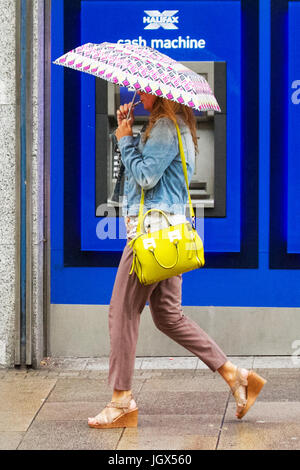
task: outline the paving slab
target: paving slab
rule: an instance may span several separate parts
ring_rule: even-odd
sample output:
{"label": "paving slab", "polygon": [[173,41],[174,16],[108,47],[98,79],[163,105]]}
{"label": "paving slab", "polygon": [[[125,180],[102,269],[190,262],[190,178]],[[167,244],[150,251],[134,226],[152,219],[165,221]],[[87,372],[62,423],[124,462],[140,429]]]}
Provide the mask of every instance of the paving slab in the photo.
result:
{"label": "paving slab", "polygon": [[[23,370],[24,375],[29,373],[39,375],[43,374],[47,376],[47,371],[72,370],[83,371],[87,369],[103,371],[108,370],[109,362],[109,357],[88,357],[84,358],[74,357],[46,357],[41,362],[38,370],[28,369]],[[300,370],[300,356],[291,355],[289,356],[227,356],[229,360],[240,367],[257,368],[281,369],[283,368]],[[209,369],[199,358],[193,355],[187,356],[141,357],[136,357],[135,368],[138,371],[144,362],[145,367],[152,369],[161,369],[169,366],[173,368],[176,363],[179,364],[177,368],[182,368],[182,364],[187,364],[188,369],[193,368],[196,360],[196,369]],[[22,370],[0,368],[0,380],[7,374],[19,374]]]}
{"label": "paving slab", "polygon": [[285,369],[279,368],[280,369],[272,368],[254,368],[255,372],[256,372],[260,375],[267,378],[270,377],[276,377],[281,380],[285,380],[286,377],[297,377],[300,381],[300,369],[294,368],[289,368]]}
{"label": "paving slab", "polygon": [[[227,356],[228,360],[230,361],[237,366],[251,369],[253,365],[253,360],[254,360],[253,356]],[[198,358],[197,368],[195,369],[205,369],[210,370],[208,366],[205,364],[199,359]]]}
{"label": "paving slab", "polygon": [[163,377],[159,378],[150,378],[144,382],[141,389],[141,393],[161,390],[161,391],[186,392],[194,391],[207,392],[225,392],[229,391],[229,388],[225,381],[219,376],[218,377],[212,376],[213,377],[201,376],[193,376],[195,377],[176,378],[174,381],[174,378]]}
{"label": "paving slab", "polygon": [[86,420],[82,421],[71,420],[73,421],[35,421],[30,427],[18,448],[20,450],[106,450],[115,449],[123,431],[122,429],[107,429],[103,430],[95,429],[91,429],[87,424]]}
{"label": "paving slab", "polygon": [[9,376],[15,376],[19,378],[23,376],[27,375],[28,372],[27,369],[12,368],[8,368],[6,373],[8,377]]}
{"label": "paving slab", "polygon": [[93,417],[100,413],[100,412],[110,400],[111,396],[109,398],[93,402],[49,402],[45,403],[43,407],[38,414],[35,420],[36,422],[49,421],[83,421],[87,422],[88,417]]}
{"label": "paving slab", "polygon": [[201,370],[201,369],[205,370],[210,371],[209,367],[204,363],[200,360],[198,360],[197,363],[196,370]]}
{"label": "paving slab", "polygon": [[94,369],[85,369],[85,370],[80,372],[80,377],[85,377],[89,379],[93,379],[102,380],[107,384],[108,384],[107,380],[108,376],[108,371],[104,370]]}
{"label": "paving slab", "polygon": [[[84,367],[84,361],[78,362],[78,370],[74,359],[64,369],[62,360],[59,367],[47,367],[43,370],[4,370],[0,382],[0,449],[89,449],[129,450],[208,449],[291,449],[300,450],[300,369],[295,367],[279,368],[271,367],[277,362],[269,362],[270,368],[265,368],[266,361],[257,362],[258,367],[252,367],[268,381],[254,405],[241,421],[235,418],[235,401],[226,383],[218,373],[213,373],[210,369],[182,368],[182,357],[174,367],[155,369],[135,369],[133,383],[133,392],[139,407],[139,428],[99,430],[88,428],[87,417],[97,415],[110,399],[112,390],[107,381],[108,371],[99,367],[98,358],[89,358]],[[239,357],[240,365],[249,368],[253,357]],[[192,364],[188,357],[185,364]]]}
{"label": "paving slab", "polygon": [[[88,359],[85,369],[88,370],[108,370],[109,368],[109,358],[105,357],[103,358],[92,358]],[[141,369],[141,365],[143,361],[143,358],[136,358],[135,363],[135,370]]]}
{"label": "paving slab", "polygon": [[86,370],[108,370],[109,364],[109,359],[105,357],[103,358],[92,358],[88,359],[85,369]]}
{"label": "paving slab", "polygon": [[[100,380],[77,377],[71,378],[65,377],[67,378],[58,378],[55,387],[48,398],[48,402],[73,401],[98,401],[111,399],[112,393],[111,387],[108,386],[106,379]],[[133,394],[137,395],[145,379],[135,379],[133,382]]]}
{"label": "paving slab", "polygon": [[228,356],[228,359],[234,364],[239,367],[241,367],[251,369],[253,368],[254,358],[253,356]]}
{"label": "paving slab", "polygon": [[235,407],[234,403],[229,403],[224,421],[219,443],[218,449],[223,450],[227,449],[250,450],[300,450],[300,402],[289,403],[275,402],[263,402],[256,401],[247,414],[241,421],[234,418]]}
{"label": "paving slab", "polygon": [[9,432],[5,432],[1,431],[0,434],[0,450],[16,450],[23,437],[26,434],[23,432],[17,432],[13,431]]}
{"label": "paving slab", "polygon": [[139,415],[138,428],[129,428],[125,429],[117,446],[117,450],[140,450],[138,449],[157,450],[169,449],[176,450],[211,450],[215,449],[222,419],[222,415],[180,415],[176,414],[146,415]]}
{"label": "paving slab", "polygon": [[253,367],[256,368],[273,368],[278,369],[282,368],[286,369],[289,368],[300,368],[300,358],[296,356],[283,356],[265,357],[261,357],[257,356],[255,357],[254,358]]}
{"label": "paving slab", "polygon": [[142,362],[141,369],[196,369],[198,361],[198,357],[156,357],[154,358],[145,358]]}
{"label": "paving slab", "polygon": [[0,383],[0,431],[15,431],[19,432],[26,431],[34,417],[42,405],[55,384],[55,380],[43,380],[37,381],[25,380],[21,377],[19,381],[6,381],[2,380]]}
{"label": "paving slab", "polygon": [[204,414],[220,414],[224,413],[226,406],[226,402],[228,398],[228,392],[200,392],[198,391],[172,392],[164,390],[163,392],[154,390],[152,391],[142,391],[138,399],[139,414],[155,415],[164,414],[173,414],[175,413],[179,415]]}
{"label": "paving slab", "polygon": [[[299,384],[300,376],[293,374],[294,375],[286,374],[274,374],[266,373],[263,371],[258,371],[259,375],[266,378],[267,382],[264,386],[259,395],[257,399],[259,401],[289,401],[291,402],[300,400],[300,388]],[[230,399],[233,400],[233,397]]]}
{"label": "paving slab", "polygon": [[53,368],[58,369],[62,369],[66,371],[69,370],[83,370],[85,369],[89,359],[87,358],[82,358],[62,357],[49,357],[42,360],[40,365],[41,367],[45,366],[51,369]]}

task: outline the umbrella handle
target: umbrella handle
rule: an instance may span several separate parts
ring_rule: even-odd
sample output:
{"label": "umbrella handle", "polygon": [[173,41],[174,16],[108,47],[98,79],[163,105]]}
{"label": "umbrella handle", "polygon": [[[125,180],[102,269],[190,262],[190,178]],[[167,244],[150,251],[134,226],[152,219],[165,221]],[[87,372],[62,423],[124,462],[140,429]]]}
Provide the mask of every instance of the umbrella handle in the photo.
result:
{"label": "umbrella handle", "polygon": [[135,93],[131,103],[131,105],[128,112],[127,117],[126,119],[128,120],[132,109],[133,105],[137,92],[136,90]]}

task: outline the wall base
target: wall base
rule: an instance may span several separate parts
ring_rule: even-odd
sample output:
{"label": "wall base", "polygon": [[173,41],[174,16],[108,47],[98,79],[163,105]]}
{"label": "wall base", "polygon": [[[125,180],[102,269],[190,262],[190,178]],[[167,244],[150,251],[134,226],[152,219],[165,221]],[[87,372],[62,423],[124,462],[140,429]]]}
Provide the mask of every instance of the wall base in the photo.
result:
{"label": "wall base", "polygon": [[[201,326],[219,345],[227,355],[292,355],[300,344],[300,308],[239,307],[213,307],[183,306],[183,312]],[[49,323],[49,348],[48,355],[55,356],[97,357],[102,356],[109,356],[108,305],[87,305],[51,304]],[[147,305],[142,313],[136,355],[137,356],[194,356],[191,352],[176,343],[161,332],[154,325],[149,307]]]}

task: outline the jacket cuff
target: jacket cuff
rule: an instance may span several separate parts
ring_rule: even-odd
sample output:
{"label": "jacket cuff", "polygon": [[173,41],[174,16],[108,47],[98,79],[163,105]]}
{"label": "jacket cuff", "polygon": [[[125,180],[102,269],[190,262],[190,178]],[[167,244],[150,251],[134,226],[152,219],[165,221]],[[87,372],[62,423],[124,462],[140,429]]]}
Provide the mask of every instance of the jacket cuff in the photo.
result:
{"label": "jacket cuff", "polygon": [[122,153],[122,151],[127,145],[132,146],[134,142],[134,140],[133,136],[123,136],[120,140],[119,138],[118,145],[119,149]]}

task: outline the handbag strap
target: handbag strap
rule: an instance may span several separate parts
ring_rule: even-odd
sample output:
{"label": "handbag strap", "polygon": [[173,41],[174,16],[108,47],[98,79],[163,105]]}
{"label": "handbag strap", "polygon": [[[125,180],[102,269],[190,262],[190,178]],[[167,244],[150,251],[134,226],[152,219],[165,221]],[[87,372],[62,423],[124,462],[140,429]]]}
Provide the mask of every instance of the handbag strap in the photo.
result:
{"label": "handbag strap", "polygon": [[[188,195],[189,203],[189,208],[190,216],[193,221],[193,227],[194,225],[195,217],[190,195],[188,179],[187,168],[186,164],[184,151],[180,132],[179,128],[177,123],[175,123],[176,129],[177,131],[179,147],[182,164]],[[141,195],[139,211],[138,217],[137,232],[138,233],[140,233],[141,229],[142,219],[143,215],[144,197],[144,191],[142,187],[141,188]]]}

